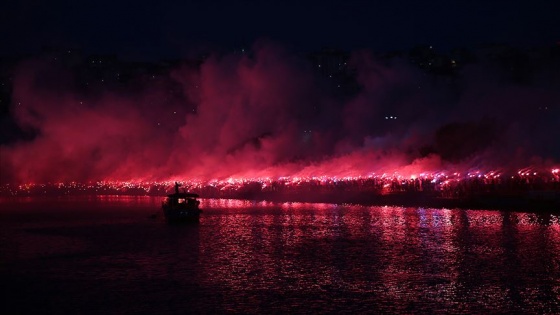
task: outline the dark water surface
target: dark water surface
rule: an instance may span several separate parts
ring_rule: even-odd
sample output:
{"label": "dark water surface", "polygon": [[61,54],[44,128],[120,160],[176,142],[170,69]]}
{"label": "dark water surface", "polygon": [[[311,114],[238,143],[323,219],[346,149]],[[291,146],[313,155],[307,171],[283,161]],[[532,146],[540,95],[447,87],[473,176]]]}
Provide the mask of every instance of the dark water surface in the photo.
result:
{"label": "dark water surface", "polygon": [[197,313],[408,313],[444,314],[521,313],[560,314],[560,217],[556,215],[505,212],[387,207],[339,206],[327,204],[277,203],[224,200],[201,200],[204,212],[198,224],[168,225],[160,217],[153,219],[149,216],[159,211],[161,199],[152,197],[72,197],[44,199],[0,199],[0,314],[174,314]]}

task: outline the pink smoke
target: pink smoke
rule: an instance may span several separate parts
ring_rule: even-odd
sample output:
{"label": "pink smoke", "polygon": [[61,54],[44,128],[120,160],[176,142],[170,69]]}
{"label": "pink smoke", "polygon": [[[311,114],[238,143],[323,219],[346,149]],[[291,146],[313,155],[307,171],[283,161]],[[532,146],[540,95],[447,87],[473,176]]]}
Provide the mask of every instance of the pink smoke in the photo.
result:
{"label": "pink smoke", "polygon": [[[34,139],[1,146],[2,159],[0,167],[3,182],[45,182],[105,180],[126,181],[244,178],[295,176],[357,176],[375,173],[399,173],[406,176],[446,169],[521,167],[534,164],[549,166],[559,162],[548,146],[557,145],[558,131],[543,124],[545,120],[534,108],[533,103],[548,105],[560,104],[557,86],[521,87],[505,83],[477,65],[465,69],[459,79],[433,78],[402,60],[379,61],[368,52],[356,52],[351,61],[360,90],[355,96],[340,98],[323,89],[325,78],[318,76],[307,62],[275,44],[258,42],[250,55],[211,56],[197,69],[186,66],[177,68],[158,80],[143,82],[142,89],[133,92],[103,90],[90,96],[76,88],[71,75],[42,61],[30,61],[19,67],[14,84],[12,111],[20,127],[37,132]],[[167,93],[171,85],[180,87],[182,97],[169,98]],[[455,146],[467,147],[461,155],[444,154]],[[399,118],[389,121],[384,117],[391,115]],[[484,142],[475,135],[488,136]]]}

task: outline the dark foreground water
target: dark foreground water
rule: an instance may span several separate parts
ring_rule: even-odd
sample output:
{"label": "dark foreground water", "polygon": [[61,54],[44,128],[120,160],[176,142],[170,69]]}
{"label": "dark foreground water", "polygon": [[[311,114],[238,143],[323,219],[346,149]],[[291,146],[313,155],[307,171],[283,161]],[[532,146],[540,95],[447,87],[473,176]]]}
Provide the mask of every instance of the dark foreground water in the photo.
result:
{"label": "dark foreground water", "polygon": [[0,204],[0,314],[161,314],[216,313],[402,313],[450,314],[517,313],[560,314],[560,219],[558,215],[414,208],[340,206],[326,204],[274,203],[225,200],[203,200],[204,213],[198,224],[168,225],[159,217],[154,219],[149,216],[159,210],[161,199],[152,197],[77,197],[54,199],[1,199]]}

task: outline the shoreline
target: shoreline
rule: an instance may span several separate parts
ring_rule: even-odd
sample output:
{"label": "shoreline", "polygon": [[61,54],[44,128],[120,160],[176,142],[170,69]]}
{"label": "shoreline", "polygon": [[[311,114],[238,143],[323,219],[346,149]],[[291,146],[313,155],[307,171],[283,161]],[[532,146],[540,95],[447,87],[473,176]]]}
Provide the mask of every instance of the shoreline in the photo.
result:
{"label": "shoreline", "polygon": [[[209,199],[228,199],[266,201],[282,203],[283,202],[326,203],[342,205],[347,204],[370,206],[412,207],[444,209],[481,210],[511,211],[518,212],[543,213],[560,214],[560,191],[549,191],[530,194],[495,194],[489,193],[479,194],[464,198],[452,197],[444,197],[437,192],[396,192],[384,194],[379,194],[366,191],[347,191],[335,193],[306,191],[276,192],[252,192],[230,192],[218,194],[214,193],[206,194],[199,192],[200,198]],[[31,193],[12,195],[0,194],[0,201],[5,198],[10,199],[14,198],[67,197],[139,196],[166,197],[160,192],[151,194],[135,192],[103,193],[96,193],[84,191],[80,193],[65,193],[61,192],[51,193]]]}
{"label": "shoreline", "polygon": [[275,202],[302,202],[317,203],[350,204],[369,206],[421,207],[428,208],[439,208],[473,210],[493,210],[502,211],[535,212],[560,213],[560,194],[556,193],[552,199],[542,198],[531,198],[530,196],[516,195],[507,195],[490,194],[474,196],[470,198],[462,198],[442,197],[432,193],[414,192],[403,192],[401,193],[380,194],[362,193],[349,193],[345,195],[325,194],[318,194],[314,193],[310,194],[301,193],[281,194],[257,194],[250,196],[231,196],[231,199],[254,200],[263,200]]}

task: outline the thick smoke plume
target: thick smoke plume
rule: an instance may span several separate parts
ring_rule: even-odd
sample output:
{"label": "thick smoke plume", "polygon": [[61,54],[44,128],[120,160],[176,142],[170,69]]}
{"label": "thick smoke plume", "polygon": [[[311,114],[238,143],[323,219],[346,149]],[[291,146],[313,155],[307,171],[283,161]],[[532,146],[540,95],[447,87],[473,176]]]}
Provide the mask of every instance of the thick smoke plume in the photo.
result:
{"label": "thick smoke plume", "polygon": [[[11,112],[20,128],[34,135],[31,139],[14,141],[1,146],[1,181],[7,183],[113,180],[122,181],[198,180],[299,176],[361,176],[373,173],[398,173],[406,176],[426,172],[480,168],[502,170],[530,166],[548,168],[560,162],[559,137],[560,76],[558,68],[534,67],[529,82],[517,82],[501,68],[481,62],[465,65],[453,75],[438,75],[426,72],[403,58],[379,59],[369,51],[354,52],[345,68],[355,81],[339,88],[328,75],[320,75],[316,65],[274,44],[258,43],[249,54],[214,55],[208,58],[198,67],[181,66],[155,78],[138,78],[138,88],[85,91],[78,86],[73,73],[42,60],[21,63],[14,79]],[[350,93],[348,85],[356,87]]]}

